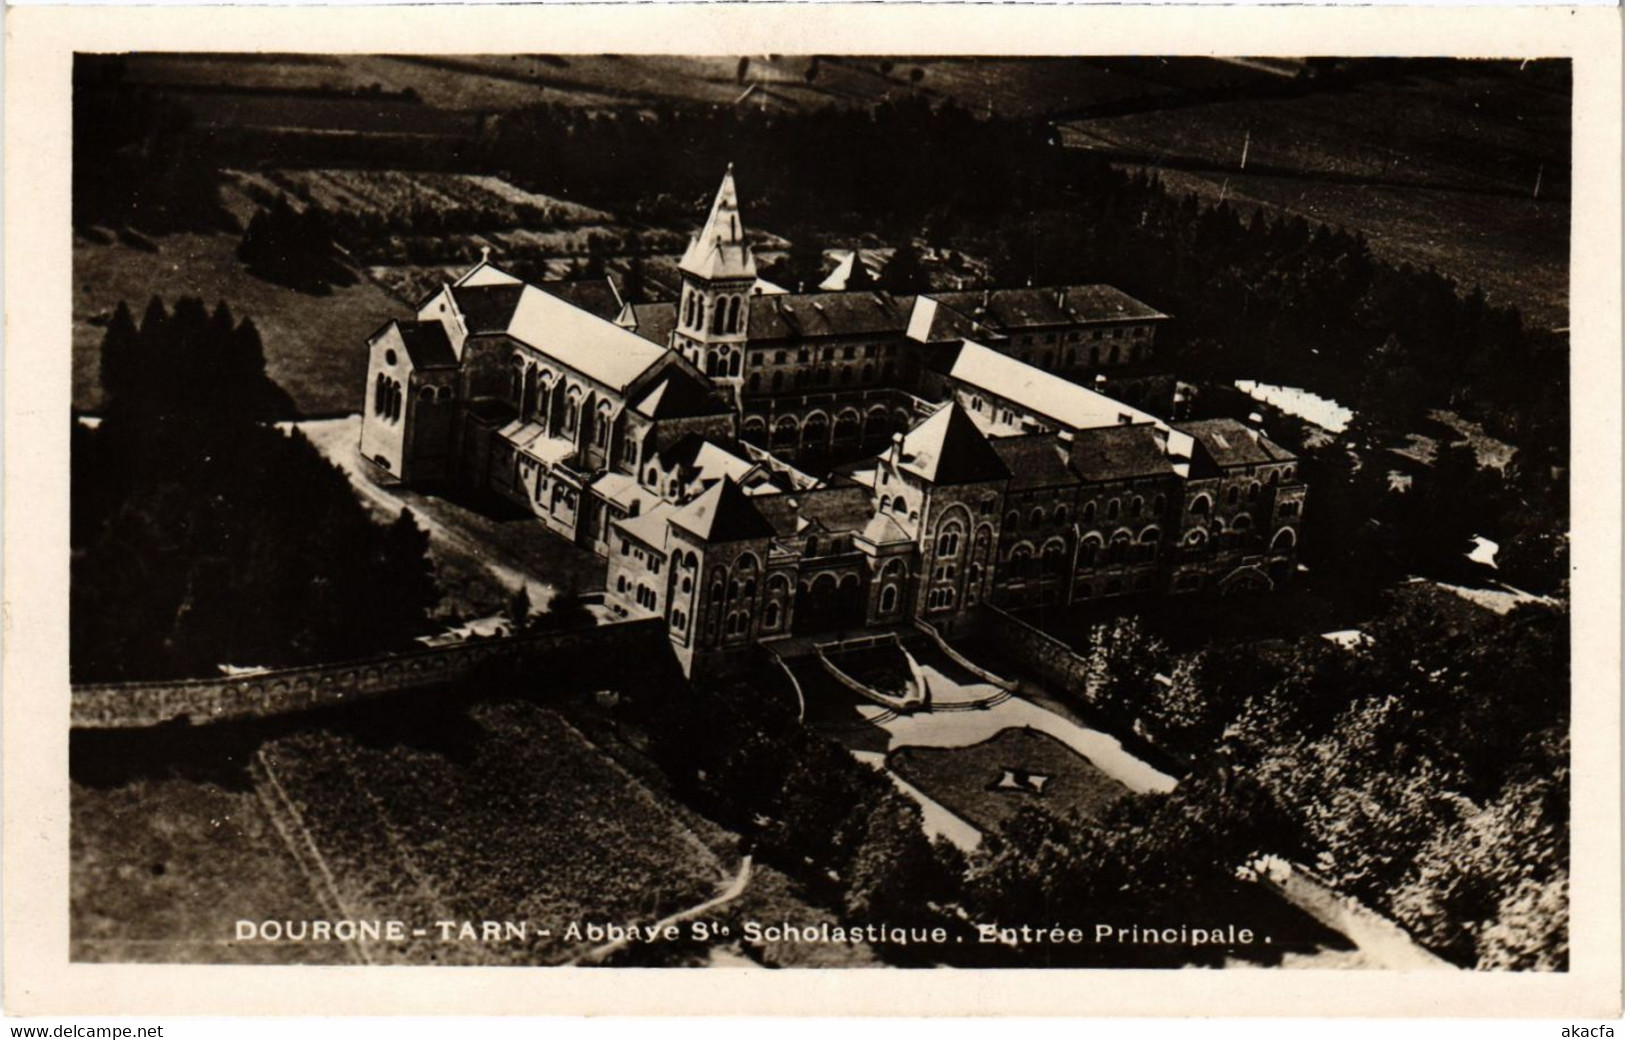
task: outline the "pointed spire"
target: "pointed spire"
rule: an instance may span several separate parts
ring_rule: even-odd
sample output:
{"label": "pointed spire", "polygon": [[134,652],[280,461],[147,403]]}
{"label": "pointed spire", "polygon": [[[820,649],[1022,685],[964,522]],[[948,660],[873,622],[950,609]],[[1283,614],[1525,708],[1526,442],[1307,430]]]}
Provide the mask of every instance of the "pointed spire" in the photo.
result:
{"label": "pointed spire", "polygon": [[706,222],[698,234],[691,240],[679,267],[683,272],[707,280],[754,279],[756,274],[754,258],[745,240],[732,164],[729,163]]}

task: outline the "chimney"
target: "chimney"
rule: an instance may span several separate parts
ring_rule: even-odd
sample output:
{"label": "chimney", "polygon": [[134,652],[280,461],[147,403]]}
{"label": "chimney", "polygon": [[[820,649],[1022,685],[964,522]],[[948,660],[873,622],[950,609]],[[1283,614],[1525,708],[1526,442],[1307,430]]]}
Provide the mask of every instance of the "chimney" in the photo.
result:
{"label": "chimney", "polygon": [[891,464],[895,466],[899,463],[902,457],[902,451],[904,440],[904,434],[899,431],[893,433],[890,455]]}
{"label": "chimney", "polygon": [[489,263],[491,251],[489,244],[483,244],[480,249],[481,257],[481,263],[484,264]]}

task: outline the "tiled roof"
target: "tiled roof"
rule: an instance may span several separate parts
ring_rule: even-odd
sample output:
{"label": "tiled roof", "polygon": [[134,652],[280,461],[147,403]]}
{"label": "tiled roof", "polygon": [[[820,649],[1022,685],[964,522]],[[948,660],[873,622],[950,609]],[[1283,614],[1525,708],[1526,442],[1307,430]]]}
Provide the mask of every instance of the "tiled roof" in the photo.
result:
{"label": "tiled roof", "polygon": [[1221,418],[1183,423],[1179,428],[1193,437],[1198,445],[1219,468],[1235,466],[1291,461],[1297,457],[1261,433],[1253,430],[1235,419]]}
{"label": "tiled roof", "polygon": [[671,516],[671,522],[693,535],[707,542],[732,542],[772,537],[775,532],[773,527],[731,477],[725,476],[706,492],[678,510]]}
{"label": "tiled roof", "polygon": [[1151,424],[1137,424],[1126,426],[1112,426],[1080,430],[1074,435],[1070,460],[1073,469],[1087,482],[1102,482],[1171,474],[1174,470],[1174,462],[1164,450],[1161,432]]}
{"label": "tiled roof", "polygon": [[900,466],[937,485],[968,484],[1007,478],[1011,475],[1004,463],[975,424],[957,403],[950,403],[907,433],[901,446]]}
{"label": "tiled roof", "polygon": [[861,531],[871,519],[873,508],[869,490],[863,487],[847,485],[826,487],[758,497],[752,500],[780,537],[792,537],[811,525],[830,533]]}
{"label": "tiled roof", "polygon": [[599,318],[533,286],[526,286],[506,330],[514,338],[617,391],[622,391],[667,355],[666,350],[607,320]]}
{"label": "tiled roof", "polygon": [[504,283],[453,286],[450,292],[470,334],[500,333],[508,329],[526,287],[523,283]]}
{"label": "tiled roof", "polygon": [[673,365],[660,374],[649,389],[632,406],[638,413],[653,419],[667,419],[722,414],[730,411],[728,404],[712,393],[709,386],[685,370]]}
{"label": "tiled roof", "polygon": [[745,240],[731,163],[717,193],[705,225],[691,240],[679,265],[681,271],[709,280],[756,278],[756,268],[751,249]]}
{"label": "tiled roof", "polygon": [[1007,331],[1036,327],[1130,320],[1154,320],[1168,317],[1112,286],[1098,284],[1045,288],[1024,288],[958,291],[930,294],[940,303],[977,322]]}
{"label": "tiled roof", "polygon": [[537,283],[537,287],[601,318],[614,321],[622,311],[622,300],[609,279],[605,277],[565,281],[552,281]]}
{"label": "tiled roof", "polygon": [[1065,447],[1054,433],[1040,433],[1020,436],[995,438],[989,442],[1011,474],[1010,490],[1024,490],[1034,488],[1063,487],[1077,483],[1078,477],[1067,465]]}
{"label": "tiled roof", "polygon": [[901,334],[907,327],[915,301],[912,295],[892,296],[884,292],[854,292],[796,293],[750,297],[749,336],[752,341],[837,336]]}
{"label": "tiled roof", "polygon": [[413,367],[418,370],[454,367],[458,366],[458,359],[442,324],[437,321],[396,321],[395,325]]}
{"label": "tiled roof", "polygon": [[1035,414],[1049,418],[1070,430],[1121,424],[1126,419],[1131,422],[1156,422],[1154,416],[1073,382],[974,342],[966,341],[960,349],[949,371],[951,377],[973,388],[978,388],[1014,403]]}

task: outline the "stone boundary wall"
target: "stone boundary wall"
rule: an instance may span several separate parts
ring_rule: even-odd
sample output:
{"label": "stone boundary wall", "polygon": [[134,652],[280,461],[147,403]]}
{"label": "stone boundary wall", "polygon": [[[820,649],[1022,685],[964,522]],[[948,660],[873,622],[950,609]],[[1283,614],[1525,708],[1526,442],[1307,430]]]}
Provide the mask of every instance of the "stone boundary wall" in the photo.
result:
{"label": "stone boundary wall", "polygon": [[1032,669],[1039,679],[1063,692],[1086,699],[1093,693],[1090,662],[1065,643],[992,604],[983,603],[974,618],[974,629],[977,634],[1008,648],[1008,653]]}
{"label": "stone boundary wall", "polygon": [[947,642],[935,626],[925,620],[916,618],[913,625],[928,638],[935,647],[956,664],[982,680],[1007,692],[1014,692],[1017,688],[1017,683],[994,674],[968,658]]}
{"label": "stone boundary wall", "polygon": [[651,617],[576,629],[547,632],[423,649],[356,661],[297,667],[231,677],[73,686],[71,694],[71,725],[83,729],[142,728],[180,720],[196,724],[236,719],[265,717],[360,701],[465,679],[487,665],[561,664],[575,659],[618,668],[617,662],[652,664],[671,655],[663,620]]}

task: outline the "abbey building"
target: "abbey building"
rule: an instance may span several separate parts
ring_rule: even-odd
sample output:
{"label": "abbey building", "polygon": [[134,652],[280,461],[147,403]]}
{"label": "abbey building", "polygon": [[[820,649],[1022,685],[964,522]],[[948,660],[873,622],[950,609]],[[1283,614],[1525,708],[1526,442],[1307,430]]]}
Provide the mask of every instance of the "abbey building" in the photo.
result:
{"label": "abbey building", "polygon": [[458,482],[519,502],[553,530],[608,557],[608,594],[628,613],[661,615],[684,666],[780,636],[923,620],[945,623],[982,602],[1013,608],[1138,593],[1182,594],[1271,588],[1292,576],[1305,492],[1294,457],[1256,429],[1232,419],[1172,422],[1173,382],[1148,370],[1157,329],[1167,316],[1107,285],[897,294],[870,291],[789,293],[760,280],[731,169],[680,263],[681,291],[676,301],[621,305],[607,283],[526,284],[485,259],[422,303],[414,320],[389,322],[369,339],[368,394],[359,450],[379,478],[431,485]]}

